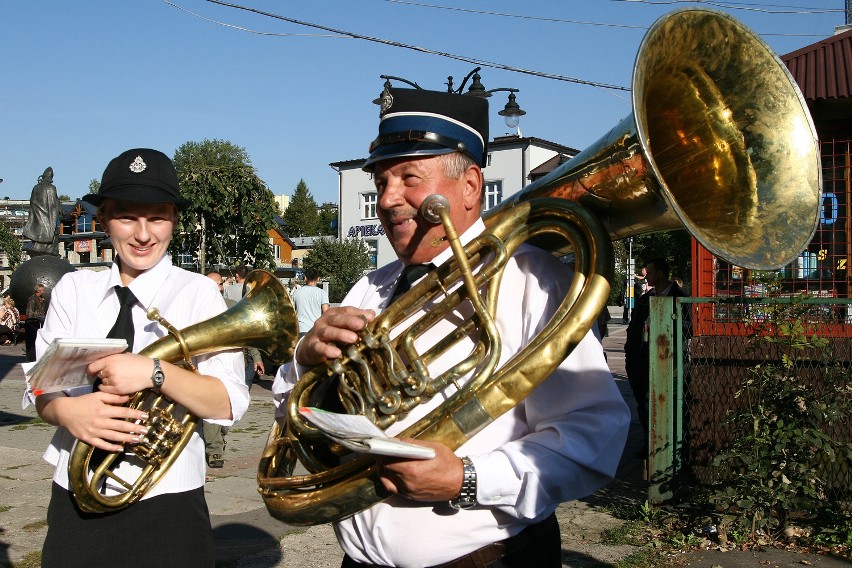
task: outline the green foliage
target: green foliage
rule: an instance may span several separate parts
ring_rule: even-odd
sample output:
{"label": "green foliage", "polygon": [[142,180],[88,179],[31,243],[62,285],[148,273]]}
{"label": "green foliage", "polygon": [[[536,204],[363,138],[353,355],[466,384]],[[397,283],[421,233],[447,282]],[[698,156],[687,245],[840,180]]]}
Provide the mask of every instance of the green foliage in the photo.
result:
{"label": "green foliage", "polygon": [[332,303],[340,303],[351,288],[363,275],[369,267],[369,259],[368,248],[362,240],[353,238],[341,239],[324,238],[317,240],[312,250],[305,256],[303,267],[306,272],[315,271],[330,282],[329,298]]}
{"label": "green foliage", "polygon": [[318,215],[317,235],[324,236],[331,236],[337,234],[338,213],[338,209],[336,205],[327,203],[320,208]]}
{"label": "green foliage", "polygon": [[[671,267],[671,277],[681,277],[685,283],[691,279],[691,235],[685,230],[659,232],[633,237],[633,256],[635,263],[634,270],[642,267],[651,259],[655,257],[662,257],[668,260]],[[691,288],[687,285],[687,291]]]}
{"label": "green foliage", "polygon": [[317,211],[318,207],[304,180],[300,180],[286,210],[282,216],[284,230],[289,237],[303,237],[328,234],[319,230],[319,216]]}
{"label": "green foliage", "polygon": [[186,142],[176,151],[174,159],[183,196],[194,204],[181,214],[178,230],[170,246],[172,256],[185,251],[195,255],[201,248],[202,232],[204,236],[204,265],[220,264],[233,266],[245,264],[258,268],[272,268],[275,264],[267,233],[274,225],[275,201],[272,193],[257,175],[246,150],[229,142],[221,140],[205,140],[201,142]]}
{"label": "green foliage", "polygon": [[88,186],[89,189],[88,194],[97,194],[99,191],[100,187],[100,183],[101,182],[96,179],[91,179]]}
{"label": "green foliage", "polygon": [[4,223],[0,223],[0,249],[6,253],[9,260],[9,265],[13,270],[21,262],[22,256],[22,249],[20,241],[14,234],[10,228]]}
{"label": "green foliage", "polygon": [[748,534],[752,540],[763,534],[777,539],[792,522],[827,527],[824,522],[835,504],[828,497],[831,491],[825,475],[828,468],[852,462],[852,444],[830,436],[834,426],[847,419],[852,406],[848,376],[843,364],[833,358],[827,340],[816,335],[812,317],[813,307],[798,298],[788,302],[773,304],[755,311],[747,323],[756,353],[766,353],[766,361],[753,367],[735,394],[737,403],[730,413],[728,421],[736,435],[729,448],[717,456],[713,463],[725,474],[709,500],[724,512],[722,524]]}
{"label": "green foliage", "polygon": [[611,287],[607,305],[623,305],[627,274],[626,268],[628,260],[628,248],[625,240],[613,242],[613,251],[616,264],[612,282],[609,283]]}

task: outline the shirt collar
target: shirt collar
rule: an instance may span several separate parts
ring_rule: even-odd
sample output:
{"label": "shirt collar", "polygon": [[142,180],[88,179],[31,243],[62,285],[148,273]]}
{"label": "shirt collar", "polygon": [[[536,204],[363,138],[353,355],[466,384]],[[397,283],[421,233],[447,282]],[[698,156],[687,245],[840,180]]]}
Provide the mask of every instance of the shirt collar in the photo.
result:
{"label": "shirt collar", "polygon": [[[141,304],[147,308],[151,306],[158,292],[168,276],[172,265],[170,254],[165,254],[154,266],[143,272],[132,281],[128,286]],[[110,293],[114,293],[114,286],[122,286],[122,283],[119,271],[118,260],[111,265],[107,288],[105,291],[105,299]]]}
{"label": "shirt collar", "polygon": [[[481,216],[465,231],[460,235],[459,239],[462,245],[466,245],[485,230],[485,226]],[[449,260],[453,255],[452,247],[449,247],[433,258],[431,262],[436,266],[440,266]]]}

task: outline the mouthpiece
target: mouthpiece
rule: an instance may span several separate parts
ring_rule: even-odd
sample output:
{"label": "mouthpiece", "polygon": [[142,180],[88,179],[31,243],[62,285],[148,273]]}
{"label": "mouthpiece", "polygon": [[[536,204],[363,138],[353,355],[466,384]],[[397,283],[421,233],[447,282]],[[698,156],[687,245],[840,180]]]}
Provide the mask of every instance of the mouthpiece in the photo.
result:
{"label": "mouthpiece", "polygon": [[437,224],[441,223],[441,220],[439,212],[442,209],[449,211],[450,208],[448,199],[443,196],[437,194],[433,194],[424,199],[420,207],[420,215],[428,222],[432,224]]}

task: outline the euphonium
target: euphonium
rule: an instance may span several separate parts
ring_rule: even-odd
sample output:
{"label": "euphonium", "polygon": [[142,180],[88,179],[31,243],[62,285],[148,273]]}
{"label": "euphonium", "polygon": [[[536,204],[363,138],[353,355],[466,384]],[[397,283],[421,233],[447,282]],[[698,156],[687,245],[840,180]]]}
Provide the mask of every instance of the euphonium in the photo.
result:
{"label": "euphonium", "polygon": [[[788,263],[805,247],[816,229],[820,194],[820,160],[815,131],[803,98],[783,64],[759,38],[732,17],[711,10],[675,10],[655,23],[642,42],[633,72],[633,114],[586,150],[485,215],[487,231],[463,249],[454,242],[454,260],[431,273],[372,322],[358,343],[347,348],[343,357],[306,373],[289,396],[285,423],[274,425],[258,471],[259,489],[271,515],[292,525],[318,524],[347,517],[387,497],[369,457],[338,460],[342,452],[301,419],[297,408],[320,399],[324,390],[339,384],[337,397],[347,412],[366,414],[384,429],[452,382],[472,375],[448,401],[403,431],[400,435],[440,442],[454,450],[496,418],[519,403],[561,363],[592,325],[607,298],[612,267],[611,240],[648,232],[684,228],[713,253],[739,266],[768,270]],[[545,329],[503,366],[495,369],[501,340],[490,332],[502,266],[520,243],[529,240],[558,254],[574,249],[577,269],[571,288]],[[421,355],[414,351],[414,340],[448,313],[467,301],[477,314]],[[478,340],[469,357],[438,377],[430,377],[427,365],[453,341],[470,336]],[[436,306],[414,323],[411,316],[427,303]],[[444,224],[452,244],[452,228]]]}
{"label": "euphonium", "polygon": [[[69,480],[74,496],[82,511],[103,513],[117,511],[137,502],[160,480],[189,441],[199,419],[185,408],[150,389],[136,392],[125,405],[146,411],[150,417],[144,424],[150,428],[138,444],[126,446],[125,451],[142,464],[142,471],[135,480],[121,479],[112,469],[121,453],[100,451],[79,440],[75,444],[69,462]],[[242,300],[220,315],[178,331],[160,317],[155,307],[148,311],[148,319],[157,320],[171,333],[141,350],[140,354],[176,363],[181,361],[194,370],[190,360],[191,356],[229,349],[253,347],[266,352],[273,361],[282,362],[290,359],[297,335],[297,321],[288,292],[270,272],[255,269],[245,279],[246,293]],[[100,489],[107,477],[125,489],[116,495],[105,495]]]}

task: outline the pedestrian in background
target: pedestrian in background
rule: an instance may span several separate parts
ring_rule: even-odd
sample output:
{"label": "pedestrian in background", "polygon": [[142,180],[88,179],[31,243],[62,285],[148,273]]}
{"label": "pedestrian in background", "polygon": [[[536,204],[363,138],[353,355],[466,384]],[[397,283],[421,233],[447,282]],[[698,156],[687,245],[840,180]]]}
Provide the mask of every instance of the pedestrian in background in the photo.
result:
{"label": "pedestrian in background", "polygon": [[245,265],[241,265],[234,271],[234,282],[224,287],[224,297],[229,300],[238,301],[244,296],[244,282],[249,270]]}
{"label": "pedestrian in background", "polygon": [[328,309],[330,305],[328,295],[324,288],[319,287],[319,274],[314,270],[305,270],[306,284],[297,288],[293,294],[293,302],[297,313],[299,330],[299,338],[304,337],[313,326],[315,321]]}
{"label": "pedestrian in background", "polygon": [[45,285],[39,282],[34,288],[34,292],[30,297],[27,303],[26,311],[25,332],[26,360],[29,362],[35,361],[36,357],[35,344],[38,331],[42,326],[44,321],[48,305],[45,295]]}
{"label": "pedestrian in background", "polygon": [[[205,456],[209,468],[219,469],[224,467],[224,453],[227,443],[225,437],[229,431],[229,427],[205,421],[203,421],[203,434],[205,442]],[[255,348],[248,348],[243,351],[246,362],[245,371],[245,378],[246,384],[250,388],[255,374],[264,374],[265,370],[259,350]],[[224,287],[224,280],[219,272],[212,270],[207,272],[206,276],[215,282],[222,294]],[[238,302],[224,297],[227,309],[231,307]]]}
{"label": "pedestrian in background", "polygon": [[6,296],[3,301],[3,304],[0,308],[0,342],[4,345],[10,345],[12,342],[12,337],[18,327],[20,320],[19,310],[15,307],[15,303],[11,296]]}
{"label": "pedestrian in background", "polygon": [[632,318],[627,328],[625,349],[625,368],[630,386],[637,403],[639,420],[643,431],[644,446],[639,452],[646,458],[649,448],[649,408],[650,368],[649,324],[650,308],[650,298],[654,296],[683,297],[689,296],[678,284],[669,279],[670,265],[665,259],[658,257],[648,261],[642,271],[643,276],[647,279],[648,290],[637,299]]}

